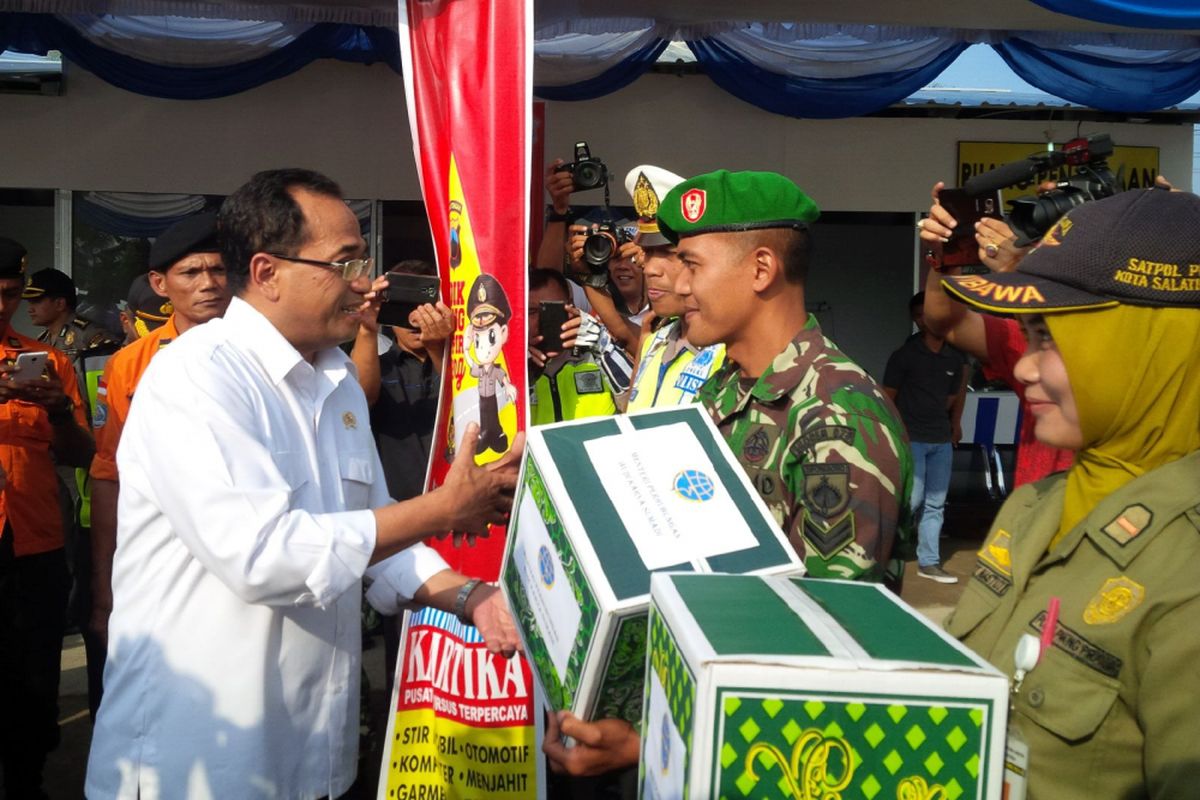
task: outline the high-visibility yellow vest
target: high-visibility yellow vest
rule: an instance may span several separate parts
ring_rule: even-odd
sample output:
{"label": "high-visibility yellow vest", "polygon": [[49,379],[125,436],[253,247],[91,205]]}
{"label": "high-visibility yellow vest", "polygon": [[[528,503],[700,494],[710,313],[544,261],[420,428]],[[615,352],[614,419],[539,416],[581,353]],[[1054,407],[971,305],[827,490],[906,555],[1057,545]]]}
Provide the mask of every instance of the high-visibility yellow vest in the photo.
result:
{"label": "high-visibility yellow vest", "polygon": [[554,422],[615,414],[617,409],[611,393],[598,365],[590,361],[566,362],[554,374],[542,373],[534,383],[530,398],[531,425],[539,425]]}
{"label": "high-visibility yellow vest", "polygon": [[[79,352],[77,366],[81,379],[81,388],[87,407],[87,415],[93,430],[103,424],[103,420],[96,420],[97,406],[98,386],[108,360],[121,346],[115,345]],[[76,469],[75,480],[79,498],[78,521],[81,527],[90,528],[90,477],[87,469]]]}
{"label": "high-visibility yellow vest", "polygon": [[665,326],[643,342],[637,372],[627,406],[627,413],[650,408],[684,405],[692,403],[698,390],[725,360],[725,348],[723,344],[712,345],[698,351],[687,346],[681,347],[670,361],[663,361],[668,344],[676,341],[678,334],[678,320]]}

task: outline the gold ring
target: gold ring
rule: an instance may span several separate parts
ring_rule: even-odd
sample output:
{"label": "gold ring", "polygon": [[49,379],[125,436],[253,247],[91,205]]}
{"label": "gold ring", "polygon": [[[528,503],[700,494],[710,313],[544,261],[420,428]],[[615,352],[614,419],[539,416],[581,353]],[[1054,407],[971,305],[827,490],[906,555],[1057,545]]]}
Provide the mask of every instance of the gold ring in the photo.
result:
{"label": "gold ring", "polygon": [[920,219],[916,222],[916,229],[920,231],[921,230],[923,230],[923,224],[925,220],[924,218]]}
{"label": "gold ring", "polygon": [[985,252],[988,257],[995,257],[998,253],[998,247],[993,243],[989,243],[984,248]]}

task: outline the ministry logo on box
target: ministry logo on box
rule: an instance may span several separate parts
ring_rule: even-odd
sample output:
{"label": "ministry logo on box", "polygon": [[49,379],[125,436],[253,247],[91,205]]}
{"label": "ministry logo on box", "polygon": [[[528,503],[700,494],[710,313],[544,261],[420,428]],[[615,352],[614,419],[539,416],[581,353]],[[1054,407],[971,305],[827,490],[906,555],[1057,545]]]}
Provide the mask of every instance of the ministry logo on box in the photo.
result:
{"label": "ministry logo on box", "polygon": [[713,480],[704,472],[694,469],[688,469],[682,471],[675,476],[673,488],[677,494],[687,500],[702,502],[710,500],[715,496],[715,485]]}
{"label": "ministry logo on box", "polygon": [[556,579],[555,569],[552,557],[547,547],[543,545],[539,547],[538,554],[538,563],[541,580],[547,589],[552,588]]}

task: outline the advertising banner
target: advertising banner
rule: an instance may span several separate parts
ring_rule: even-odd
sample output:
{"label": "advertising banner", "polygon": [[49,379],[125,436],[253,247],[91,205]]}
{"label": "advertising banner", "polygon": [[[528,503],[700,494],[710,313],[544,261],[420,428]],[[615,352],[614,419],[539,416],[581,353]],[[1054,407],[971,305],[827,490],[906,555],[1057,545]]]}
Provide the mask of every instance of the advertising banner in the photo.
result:
{"label": "advertising banner", "polygon": [[[449,0],[401,0],[399,10],[402,65],[415,156],[445,302],[455,314],[455,331],[442,373],[441,401],[432,446],[429,489],[443,483],[469,423],[478,423],[481,432],[472,456],[480,466],[498,460],[509,451],[526,418],[526,295],[531,192],[532,0],[494,0],[484,3]],[[539,743],[541,704],[535,702],[530,671],[525,659],[489,655],[477,630],[444,613],[427,608],[409,617],[402,635],[378,795],[389,800],[416,798],[531,798],[544,796]],[[507,531],[495,526],[472,547],[454,545],[450,537],[430,540],[453,569],[491,582],[497,579]]]}

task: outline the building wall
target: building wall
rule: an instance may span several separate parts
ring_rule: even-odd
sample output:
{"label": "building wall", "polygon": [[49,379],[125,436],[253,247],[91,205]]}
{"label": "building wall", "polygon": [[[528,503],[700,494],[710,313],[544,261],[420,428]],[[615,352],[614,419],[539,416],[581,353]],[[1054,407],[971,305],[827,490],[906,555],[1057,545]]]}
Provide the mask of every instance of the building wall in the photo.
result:
{"label": "building wall", "polygon": [[[349,197],[418,200],[419,193],[399,76],[383,65],[366,66],[324,61],[275,82],[232,97],[201,101],[175,101],[139,96],[110,86],[68,63],[61,97],[0,95],[0,152],[5,154],[0,186],[159,192],[228,193],[256,169],[301,164],[325,171],[343,184]],[[1044,141],[1047,130],[1059,142],[1074,135],[1076,124],[1038,121],[909,119],[797,120],[770,114],[724,93],[703,76],[647,75],[619,93],[592,101],[547,104],[547,156],[569,156],[575,139],[586,139],[618,175],[639,163],[658,163],[685,175],[718,167],[779,170],[799,181],[825,209],[847,211],[915,211],[928,206],[928,186],[937,178],[953,179],[958,139]],[[1083,133],[1108,130],[1118,144],[1160,146],[1162,171],[1183,186],[1191,184],[1192,127],[1084,123]],[[628,202],[618,190],[613,201]]]}

